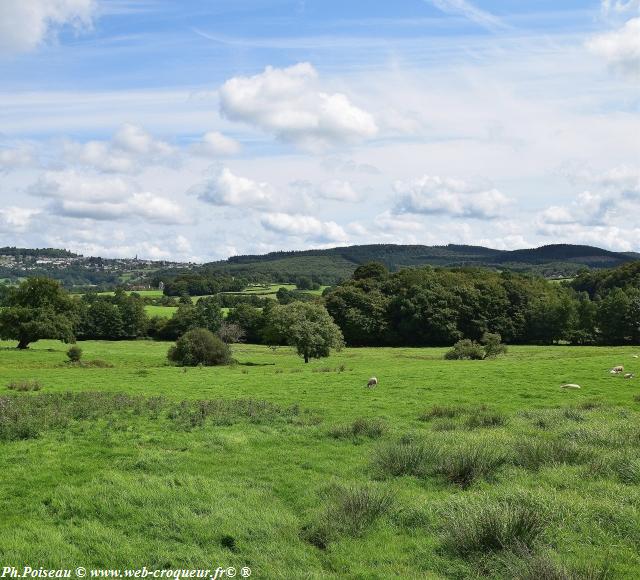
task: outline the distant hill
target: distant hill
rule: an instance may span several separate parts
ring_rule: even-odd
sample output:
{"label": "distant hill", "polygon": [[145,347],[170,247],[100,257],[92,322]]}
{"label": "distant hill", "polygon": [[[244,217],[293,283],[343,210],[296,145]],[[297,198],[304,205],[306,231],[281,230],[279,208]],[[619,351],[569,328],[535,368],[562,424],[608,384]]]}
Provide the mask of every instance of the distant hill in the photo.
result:
{"label": "distant hill", "polygon": [[401,245],[382,244],[343,247],[328,249],[269,253],[264,255],[251,255],[237,256],[221,261],[204,264],[203,269],[212,273],[220,272],[251,278],[261,274],[275,281],[289,281],[301,276],[312,276],[326,283],[334,283],[349,276],[358,265],[372,261],[382,262],[392,271],[405,267],[415,267],[427,265],[443,267],[485,267],[494,269],[532,272],[550,278],[561,278],[574,277],[581,268],[609,268],[628,262],[640,259],[640,254],[631,252],[621,253],[590,246],[561,244],[543,246],[538,248],[507,251],[477,246],[451,244],[443,246]]}

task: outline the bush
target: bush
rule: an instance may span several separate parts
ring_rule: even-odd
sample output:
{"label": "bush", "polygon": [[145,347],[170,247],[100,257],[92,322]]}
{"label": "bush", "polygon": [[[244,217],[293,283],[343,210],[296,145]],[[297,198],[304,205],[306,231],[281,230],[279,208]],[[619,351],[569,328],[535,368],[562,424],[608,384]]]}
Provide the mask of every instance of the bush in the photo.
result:
{"label": "bush", "polygon": [[426,475],[429,467],[437,457],[437,447],[428,445],[423,441],[418,441],[411,438],[404,438],[397,442],[378,449],[373,459],[373,468],[379,476],[401,476],[408,475],[422,477]]}
{"label": "bush", "polygon": [[444,476],[449,482],[466,489],[477,479],[491,477],[507,460],[507,456],[502,450],[485,442],[483,443],[467,442],[452,449],[442,451],[435,472]]}
{"label": "bush", "polygon": [[451,419],[457,416],[462,413],[462,409],[459,407],[434,405],[429,409],[427,410],[418,418],[423,421],[428,421],[435,418],[446,418]]}
{"label": "bush", "polygon": [[207,329],[197,328],[189,331],[179,338],[175,345],[170,348],[168,352],[168,356],[169,360],[183,366],[195,366],[200,365],[209,366],[226,365],[231,363],[231,352],[229,346]]}
{"label": "bush", "polygon": [[469,339],[464,339],[455,343],[452,349],[445,354],[445,359],[450,360],[482,360],[485,356],[485,351],[482,345]]}
{"label": "bush", "polygon": [[82,355],[82,350],[79,346],[73,345],[68,349],[66,354],[68,358],[71,363],[77,363],[81,361]]}
{"label": "bush", "polygon": [[473,412],[467,419],[465,424],[469,429],[499,427],[506,425],[508,423],[508,419],[506,415],[498,411],[493,411],[485,409],[481,409]]}
{"label": "bush", "polygon": [[507,352],[507,346],[502,343],[502,339],[500,334],[486,332],[483,336],[481,341],[484,346],[485,353],[484,358],[495,358]]}
{"label": "bush", "polygon": [[574,464],[583,462],[589,456],[586,452],[579,448],[575,442],[558,439],[545,439],[537,437],[533,438],[528,438],[518,442],[515,447],[516,459],[516,464],[521,466],[527,469],[535,471],[546,465]]}

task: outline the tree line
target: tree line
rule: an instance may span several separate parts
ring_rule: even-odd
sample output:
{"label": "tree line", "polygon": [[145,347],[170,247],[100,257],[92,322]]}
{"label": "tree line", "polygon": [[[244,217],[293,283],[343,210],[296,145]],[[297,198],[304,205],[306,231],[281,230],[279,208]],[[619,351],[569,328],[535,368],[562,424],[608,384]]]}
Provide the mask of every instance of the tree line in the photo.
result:
{"label": "tree line", "polygon": [[[17,340],[20,349],[41,338],[122,340],[146,337],[161,340],[175,340],[193,328],[205,328],[231,342],[242,340],[252,343],[289,344],[295,334],[297,343],[313,344],[313,336],[324,336],[339,345],[343,339],[348,346],[449,346],[463,339],[478,341],[489,334],[499,335],[504,342],[512,344],[550,344],[554,343],[618,345],[640,343],[640,261],[609,270],[584,271],[571,281],[559,283],[530,275],[470,268],[413,268],[391,273],[379,262],[358,267],[350,279],[316,296],[288,290],[280,292],[276,299],[220,294],[200,298],[196,303],[183,294],[172,318],[149,318],[145,310],[145,298],[119,290],[112,296],[89,294],[79,297],[70,296],[56,281],[48,279],[29,279],[16,288],[0,286],[0,338]],[[332,327],[327,331],[328,320],[334,324],[340,335]],[[222,306],[231,307],[225,319]],[[220,288],[230,280],[224,276]]]}

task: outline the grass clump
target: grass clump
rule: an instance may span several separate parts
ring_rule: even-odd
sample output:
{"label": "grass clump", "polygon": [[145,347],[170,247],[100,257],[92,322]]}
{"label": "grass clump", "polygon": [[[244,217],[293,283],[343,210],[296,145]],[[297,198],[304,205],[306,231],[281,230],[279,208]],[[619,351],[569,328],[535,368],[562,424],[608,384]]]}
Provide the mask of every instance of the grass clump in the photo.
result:
{"label": "grass clump", "polygon": [[514,580],[604,580],[610,577],[609,568],[599,568],[591,564],[574,570],[570,569],[558,562],[556,557],[550,551],[533,551],[523,546],[518,546],[500,560],[508,577]]}
{"label": "grass clump", "polygon": [[483,409],[474,411],[465,421],[465,425],[470,429],[481,428],[492,428],[505,426],[508,422],[508,417],[502,412]]}
{"label": "grass clump", "polygon": [[546,439],[539,437],[521,439],[515,446],[515,464],[530,470],[535,471],[546,465],[574,464],[581,463],[587,459],[588,455],[575,441],[568,441],[560,439]]}
{"label": "grass clump", "polygon": [[445,509],[443,515],[445,526],[444,547],[450,552],[464,557],[475,553],[482,554],[518,547],[531,549],[544,530],[545,516],[540,506],[521,498],[514,497],[496,500],[486,496],[472,501],[451,503]]}
{"label": "grass clump", "polygon": [[508,456],[501,448],[488,442],[469,441],[447,450],[442,451],[436,466],[434,472],[445,477],[447,481],[466,489],[475,481],[482,478],[490,478],[503,465],[507,462]]}
{"label": "grass clump", "polygon": [[462,409],[459,407],[448,406],[438,405],[434,405],[429,409],[424,412],[419,418],[420,420],[425,421],[429,421],[433,419],[440,418],[445,418],[450,419],[454,418],[458,416],[462,413]]}
{"label": "grass clump", "polygon": [[351,438],[356,439],[363,437],[374,439],[382,437],[387,432],[387,426],[382,420],[378,419],[358,418],[351,423],[333,426],[329,433],[331,437],[338,439],[342,439]]}
{"label": "grass clump", "polygon": [[325,549],[331,541],[335,540],[342,536],[355,537],[360,537],[381,517],[390,512],[394,505],[396,499],[390,491],[367,485],[354,485],[352,486],[336,486],[330,491],[326,507],[316,520],[303,528],[302,535],[304,540],[321,549]]}
{"label": "grass clump", "polygon": [[12,381],[7,384],[7,389],[21,392],[34,391],[38,391],[42,389],[42,384],[37,380],[31,379],[33,380],[24,380]]}
{"label": "grass clump", "polygon": [[398,441],[378,448],[373,458],[373,467],[375,474],[382,477],[389,476],[411,476],[422,477],[427,474],[429,466],[434,463],[437,457],[437,448],[424,441],[409,437],[404,437]]}

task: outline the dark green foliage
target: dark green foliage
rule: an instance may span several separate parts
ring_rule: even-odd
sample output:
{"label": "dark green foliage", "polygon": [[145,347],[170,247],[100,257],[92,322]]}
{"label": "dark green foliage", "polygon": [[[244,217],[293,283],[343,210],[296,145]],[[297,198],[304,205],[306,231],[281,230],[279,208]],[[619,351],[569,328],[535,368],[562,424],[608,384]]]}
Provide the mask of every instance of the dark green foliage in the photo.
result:
{"label": "dark green foliage", "polygon": [[216,298],[214,297],[204,297],[199,299],[194,305],[188,296],[187,300],[179,306],[173,317],[160,324],[157,330],[157,337],[163,340],[175,340],[191,329],[198,328],[205,328],[213,333],[217,333],[222,325],[223,319],[222,311]]}
{"label": "dark green foliage", "polygon": [[179,338],[175,345],[170,348],[168,352],[168,356],[169,360],[183,366],[196,366],[198,365],[209,366],[225,365],[231,363],[231,352],[229,346],[207,329],[201,328],[195,328],[187,332]]}
{"label": "dark green foliage", "polygon": [[484,346],[485,353],[484,358],[491,359],[507,353],[508,348],[500,341],[502,340],[500,335],[496,333],[489,333],[487,332],[483,334],[481,342]]}
{"label": "dark green foliage", "polygon": [[213,275],[206,273],[200,274],[191,273],[187,274],[181,274],[172,279],[165,282],[164,290],[164,294],[168,296],[180,296],[184,295],[193,296],[202,296],[216,294],[220,292],[240,292],[246,287],[247,282],[240,278],[234,278],[229,276]]}
{"label": "dark green foliage", "polygon": [[263,313],[259,308],[246,304],[240,304],[231,310],[227,317],[227,322],[238,324],[245,334],[245,340],[249,343],[258,343],[262,341],[265,321],[264,320]]}
{"label": "dark green foliage", "polygon": [[71,342],[74,338],[74,328],[76,317],[76,307],[73,300],[62,288],[58,282],[44,278],[31,278],[24,282],[7,297],[8,306],[0,309],[0,339],[11,339],[18,340],[18,349],[26,349],[30,343],[47,338]]}
{"label": "dark green foliage", "polygon": [[81,361],[82,355],[82,350],[79,346],[73,345],[68,349],[66,354],[68,358],[71,363],[77,363]]}
{"label": "dark green foliage", "polygon": [[310,359],[328,357],[332,349],[340,350],[344,344],[342,333],[323,306],[316,304],[296,302],[288,305],[281,305],[273,307],[266,316],[265,337],[269,344],[287,344],[294,347],[307,364]]}
{"label": "dark green foliage", "polygon": [[118,289],[113,296],[105,296],[93,294],[88,294],[83,297],[79,305],[79,320],[77,328],[78,337],[84,340],[92,339],[115,340],[131,339],[147,335],[149,328],[149,321],[145,309],[145,303],[139,295],[134,293],[128,295],[123,289]]}
{"label": "dark green foliage", "polygon": [[485,356],[485,351],[482,345],[469,339],[464,339],[455,343],[453,347],[444,354],[446,360],[483,360]]}

